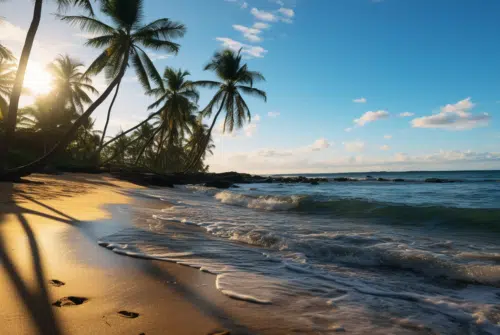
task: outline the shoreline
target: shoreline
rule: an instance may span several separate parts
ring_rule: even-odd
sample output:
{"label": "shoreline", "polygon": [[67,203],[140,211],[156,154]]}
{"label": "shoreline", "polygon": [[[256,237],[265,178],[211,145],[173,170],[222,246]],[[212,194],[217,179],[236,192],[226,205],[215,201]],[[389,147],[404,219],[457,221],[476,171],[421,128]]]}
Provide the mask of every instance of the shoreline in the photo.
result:
{"label": "shoreline", "polygon": [[[99,246],[97,242],[100,237],[133,224],[134,215],[126,210],[145,202],[155,207],[155,200],[132,198],[127,190],[139,187],[104,175],[67,174],[60,176],[32,175],[29,179],[30,183],[18,184],[0,183],[0,277],[2,309],[0,313],[2,332],[10,334],[135,334],[163,334],[168,331],[177,334],[226,334],[285,333],[267,314],[279,306],[268,308],[228,298],[215,288],[216,276],[178,264],[119,255]],[[58,307],[51,305],[63,297],[73,297],[89,299],[80,305]],[[135,318],[127,318],[119,315],[120,310],[140,314]],[[58,287],[59,280],[65,284]]]}

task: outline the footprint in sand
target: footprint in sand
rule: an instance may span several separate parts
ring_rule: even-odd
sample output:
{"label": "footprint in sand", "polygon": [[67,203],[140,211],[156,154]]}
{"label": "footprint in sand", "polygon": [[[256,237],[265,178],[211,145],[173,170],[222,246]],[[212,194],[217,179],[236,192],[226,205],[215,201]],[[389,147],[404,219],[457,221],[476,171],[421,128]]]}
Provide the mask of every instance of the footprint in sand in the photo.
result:
{"label": "footprint in sand", "polygon": [[59,287],[65,285],[65,283],[56,279],[53,279],[49,281],[49,284],[55,287]]}
{"label": "footprint in sand", "polygon": [[80,305],[88,301],[88,298],[71,296],[67,296],[69,297],[64,297],[58,300],[52,304],[53,306],[60,307],[66,307]]}
{"label": "footprint in sand", "polygon": [[132,312],[126,311],[119,311],[118,314],[123,317],[128,318],[137,318],[139,315],[139,313]]}

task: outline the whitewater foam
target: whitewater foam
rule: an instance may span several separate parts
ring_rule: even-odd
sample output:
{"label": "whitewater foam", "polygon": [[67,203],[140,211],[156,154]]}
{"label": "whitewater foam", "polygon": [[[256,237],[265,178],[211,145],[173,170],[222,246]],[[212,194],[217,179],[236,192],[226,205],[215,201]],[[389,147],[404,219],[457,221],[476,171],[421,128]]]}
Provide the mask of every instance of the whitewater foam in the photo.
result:
{"label": "whitewater foam", "polygon": [[[100,244],[120,254],[170,261],[216,275],[216,288],[228,297],[252,303],[278,306],[286,322],[300,322],[299,333],[313,329],[319,333],[331,331],[340,324],[351,333],[385,334],[389,333],[410,334],[418,331],[451,334],[459,333],[466,328],[474,334],[497,334],[500,330],[498,311],[495,307],[500,296],[500,268],[498,262],[500,248],[496,242],[488,244],[479,230],[467,235],[454,235],[450,224],[444,232],[419,225],[421,218],[428,219],[445,209],[444,217],[453,218],[472,212],[466,209],[423,208],[401,205],[354,199],[338,199],[331,196],[282,194],[271,188],[271,194],[263,194],[264,185],[257,190],[245,189],[238,189],[229,191],[192,187],[169,190],[156,190],[158,197],[168,202],[169,207],[153,213],[146,211],[144,220],[136,220],[137,227],[103,238]],[[395,217],[406,220],[417,222],[407,226],[384,224],[372,218],[383,217],[388,224]],[[204,229],[194,229],[187,224],[196,224]],[[380,319],[387,320],[387,326],[376,322]]]}

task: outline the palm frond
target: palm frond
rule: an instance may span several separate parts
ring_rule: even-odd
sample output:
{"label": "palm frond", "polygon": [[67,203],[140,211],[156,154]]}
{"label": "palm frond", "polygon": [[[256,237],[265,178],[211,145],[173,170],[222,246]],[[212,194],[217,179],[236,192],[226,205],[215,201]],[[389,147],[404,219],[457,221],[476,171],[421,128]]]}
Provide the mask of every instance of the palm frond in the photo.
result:
{"label": "palm frond", "polygon": [[67,22],[71,25],[80,27],[80,29],[94,34],[113,34],[114,28],[92,17],[84,16],[59,16],[60,20]]}
{"label": "palm frond", "polygon": [[264,100],[266,103],[267,99],[267,95],[266,92],[263,91],[256,88],[242,85],[238,85],[235,87],[243,92],[243,93],[260,98]]}

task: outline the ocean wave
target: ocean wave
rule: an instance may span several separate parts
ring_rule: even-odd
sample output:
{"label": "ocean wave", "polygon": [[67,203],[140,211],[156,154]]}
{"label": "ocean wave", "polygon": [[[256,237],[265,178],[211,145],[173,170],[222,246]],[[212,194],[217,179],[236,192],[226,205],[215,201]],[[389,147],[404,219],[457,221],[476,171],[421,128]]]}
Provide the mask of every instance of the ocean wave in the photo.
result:
{"label": "ocean wave", "polygon": [[299,204],[301,198],[297,196],[282,197],[262,195],[263,196],[250,196],[228,191],[223,191],[215,195],[215,199],[216,199],[225,204],[236,205],[253,209],[284,211],[296,208]]}
{"label": "ocean wave", "polygon": [[214,193],[214,198],[224,204],[233,205],[253,209],[271,211],[293,211],[311,214],[327,214],[340,216],[348,218],[365,218],[386,219],[387,223],[395,222],[412,224],[417,223],[446,223],[453,224],[455,228],[461,227],[475,229],[487,229],[492,232],[500,232],[500,225],[498,219],[500,215],[500,209],[482,208],[464,208],[452,207],[397,204],[357,199],[339,198],[320,196],[302,196],[294,195],[290,196],[250,195],[227,191]]}

